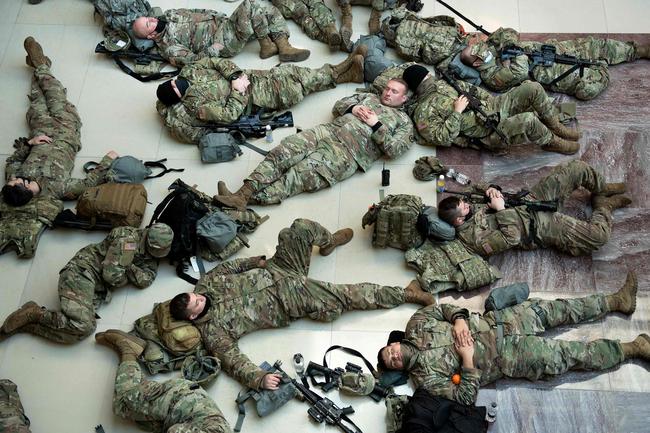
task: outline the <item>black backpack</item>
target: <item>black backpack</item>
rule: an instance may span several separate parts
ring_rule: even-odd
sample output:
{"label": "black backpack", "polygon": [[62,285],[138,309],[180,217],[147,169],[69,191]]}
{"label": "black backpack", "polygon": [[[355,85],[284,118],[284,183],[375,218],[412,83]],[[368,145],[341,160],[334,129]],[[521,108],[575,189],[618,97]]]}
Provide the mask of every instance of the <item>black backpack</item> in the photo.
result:
{"label": "black backpack", "polygon": [[410,399],[404,410],[402,421],[402,427],[397,433],[487,433],[488,423],[486,419],[486,408],[482,406],[469,406],[437,396],[432,395],[424,389],[418,388]]}

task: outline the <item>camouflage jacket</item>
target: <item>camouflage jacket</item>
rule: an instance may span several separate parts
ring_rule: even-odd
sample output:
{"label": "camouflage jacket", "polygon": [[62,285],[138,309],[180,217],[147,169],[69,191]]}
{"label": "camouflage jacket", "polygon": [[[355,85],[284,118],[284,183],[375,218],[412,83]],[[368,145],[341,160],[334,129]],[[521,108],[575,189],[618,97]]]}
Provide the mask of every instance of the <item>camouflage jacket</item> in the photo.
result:
{"label": "camouflage jacket", "polygon": [[252,257],[229,261],[218,265],[204,276],[195,287],[195,292],[204,295],[210,299],[210,309],[205,315],[194,321],[201,333],[204,346],[214,356],[218,357],[224,371],[246,386],[260,390],[262,380],[266,373],[255,364],[239,349],[238,339],[255,330],[288,326],[291,320],[290,316],[285,310],[280,291],[271,270],[257,267],[261,257]]}
{"label": "camouflage jacket", "polygon": [[408,60],[419,61],[433,65],[437,65],[449,59],[467,45],[467,35],[459,24],[455,22],[453,18],[446,16],[439,16],[423,18],[401,6],[382,21],[382,32],[385,36],[390,46],[394,47],[401,56]]}
{"label": "camouflage jacket", "polygon": [[219,55],[219,51],[211,46],[215,43],[225,44],[222,33],[223,23],[228,17],[222,13],[206,9],[170,9],[165,12],[162,18],[167,21],[165,29],[155,40],[162,56],[176,65],[182,65],[191,63],[204,57],[215,57]]}
{"label": "camouflage jacket", "polygon": [[[441,79],[436,80],[430,77],[421,83],[418,88],[413,102],[408,108],[419,136],[423,139],[425,144],[436,146],[447,146],[456,145],[462,147],[475,146],[472,139],[480,139],[490,135],[491,131],[469,107],[461,113],[454,112],[454,101],[460,96],[451,86]],[[480,100],[483,109],[488,115],[492,113],[493,97],[486,91],[480,88],[461,81],[457,81],[460,88],[472,94]]]}
{"label": "camouflage jacket", "polygon": [[30,422],[24,412],[16,386],[13,382],[7,379],[0,379],[0,432],[7,433],[30,433],[29,426]]}
{"label": "camouflage jacket", "polygon": [[[335,118],[329,125],[335,128],[338,140],[358,164],[364,172],[378,159],[384,154],[392,159],[398,157],[410,148],[415,139],[413,125],[409,117],[403,110],[382,105],[377,95],[368,93],[364,94],[357,94],[337,101],[332,110]],[[352,114],[351,109],[356,105],[363,105],[375,111],[382,125],[376,131]]]}
{"label": "camouflage jacket", "polygon": [[144,230],[125,226],[112,229],[108,236],[100,243],[88,245],[77,252],[64,268],[93,275],[96,282],[95,295],[94,301],[96,306],[104,302],[109,302],[112,289],[131,284],[138,288],[145,288],[151,285],[157,274],[159,260],[146,252]]}

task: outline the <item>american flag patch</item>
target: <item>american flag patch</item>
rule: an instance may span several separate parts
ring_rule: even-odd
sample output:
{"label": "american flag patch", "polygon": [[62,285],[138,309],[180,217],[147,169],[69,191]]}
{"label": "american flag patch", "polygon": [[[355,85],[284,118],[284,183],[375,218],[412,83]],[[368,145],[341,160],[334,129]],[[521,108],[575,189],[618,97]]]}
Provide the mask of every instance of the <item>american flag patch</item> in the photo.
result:
{"label": "american flag patch", "polygon": [[482,246],[486,254],[490,254],[494,251],[488,243],[484,243]]}
{"label": "american flag patch", "polygon": [[418,125],[417,123],[417,128],[418,130],[422,130],[422,129],[426,128],[427,125],[423,123],[419,123]]}
{"label": "american flag patch", "polygon": [[137,244],[134,242],[128,242],[124,244],[124,251],[135,251],[137,248]]}

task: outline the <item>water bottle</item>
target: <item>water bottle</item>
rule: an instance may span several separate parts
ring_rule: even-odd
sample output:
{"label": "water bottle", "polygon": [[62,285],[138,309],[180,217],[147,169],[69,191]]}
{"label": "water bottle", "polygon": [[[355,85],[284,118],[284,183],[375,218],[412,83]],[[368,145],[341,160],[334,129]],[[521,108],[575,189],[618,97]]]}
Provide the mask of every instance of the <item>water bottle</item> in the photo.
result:
{"label": "water bottle", "polygon": [[439,194],[440,193],[444,192],[446,188],[445,189],[446,185],[445,176],[441,174],[438,179],[437,181],[436,190]]}
{"label": "water bottle", "polygon": [[265,139],[267,143],[272,143],[273,141],[272,129],[270,125],[266,125],[265,128]]}
{"label": "water bottle", "polygon": [[492,402],[487,408],[486,419],[489,423],[493,423],[496,421],[497,409],[497,404],[496,402]]}
{"label": "water bottle", "polygon": [[445,177],[452,178],[458,183],[462,185],[466,185],[470,183],[471,182],[468,176],[465,175],[461,173],[455,171],[455,169],[451,168],[450,168],[447,173]]}
{"label": "water bottle", "polygon": [[294,368],[296,372],[299,376],[303,375],[305,371],[304,360],[303,356],[301,353],[297,353],[293,355],[293,360],[292,358]]}

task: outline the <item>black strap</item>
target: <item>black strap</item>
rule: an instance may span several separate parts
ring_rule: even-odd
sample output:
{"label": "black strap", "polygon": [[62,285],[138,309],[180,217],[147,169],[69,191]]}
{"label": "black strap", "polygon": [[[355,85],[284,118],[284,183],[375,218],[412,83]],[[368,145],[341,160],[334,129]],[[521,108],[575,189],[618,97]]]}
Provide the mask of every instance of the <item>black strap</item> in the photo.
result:
{"label": "black strap", "polygon": [[147,82],[157,80],[163,78],[170,78],[175,76],[181,73],[179,69],[173,71],[163,72],[154,73],[147,76],[143,76],[137,73],[126,65],[119,57],[116,53],[111,56],[120,69],[128,75],[142,82]]}
{"label": "black strap", "polygon": [[239,131],[230,131],[230,133],[237,142],[238,145],[247,147],[248,148],[255,151],[263,156],[266,156],[269,152],[262,149],[246,141],[245,137],[243,133]]}
{"label": "black strap", "polygon": [[177,169],[175,168],[167,168],[163,163],[167,161],[167,157],[156,161],[148,161],[144,162],[144,166],[147,167],[159,168],[163,171],[155,175],[146,176],[145,179],[149,179],[156,178],[160,177],[170,172],[184,172],[184,168]]}
{"label": "black strap", "polygon": [[333,345],[328,348],[325,353],[323,357],[323,366],[328,367],[327,361],[326,360],[326,356],[329,352],[337,349],[354,356],[356,356],[362,359],[369,370],[374,376],[376,371],[372,364],[358,351],[355,349],[343,346],[337,345]]}

